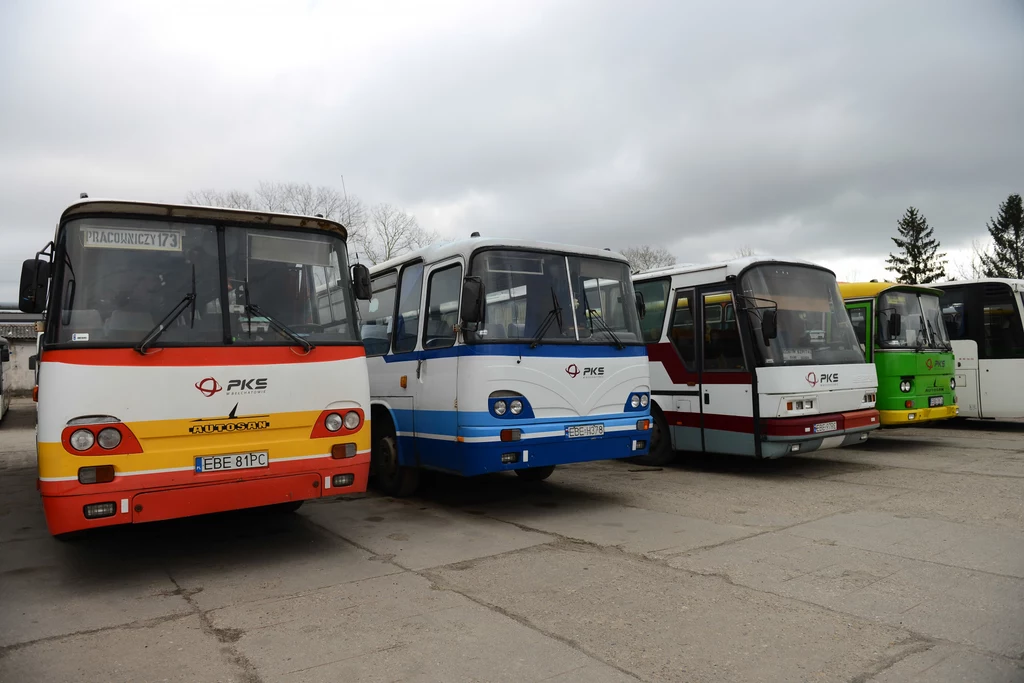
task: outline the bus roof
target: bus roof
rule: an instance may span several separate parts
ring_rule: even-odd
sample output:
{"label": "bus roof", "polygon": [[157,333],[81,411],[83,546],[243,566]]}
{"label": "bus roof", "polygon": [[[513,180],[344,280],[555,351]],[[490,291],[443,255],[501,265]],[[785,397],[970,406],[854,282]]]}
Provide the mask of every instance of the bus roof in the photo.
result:
{"label": "bus roof", "polygon": [[925,285],[914,285],[886,282],[861,282],[853,283],[839,282],[840,295],[846,300],[872,298],[876,297],[883,292],[892,289],[932,294],[937,296],[941,295],[941,291]]}
{"label": "bus roof", "polygon": [[1024,279],[996,278],[979,278],[981,279],[951,281],[939,283],[930,283],[932,287],[940,288],[976,284],[986,284],[990,283],[999,284],[1005,284],[1011,287],[1011,289],[1018,291],[1024,291]]}
{"label": "bus roof", "polygon": [[127,217],[139,217],[163,220],[176,220],[180,219],[219,222],[248,223],[280,229],[310,229],[330,231],[347,238],[347,231],[343,225],[335,221],[323,218],[265,211],[238,209],[197,205],[183,205],[127,200],[105,199],[84,199],[70,205],[62,214],[60,223],[82,216],[101,214],[112,215],[121,214]]}
{"label": "bus roof", "polygon": [[473,237],[452,242],[436,244],[396,257],[371,267],[371,273],[378,273],[394,268],[403,263],[418,259],[431,263],[458,255],[469,256],[472,252],[484,248],[505,248],[550,251],[614,260],[626,263],[625,257],[616,252],[601,249],[529,240]]}
{"label": "bus roof", "polygon": [[737,276],[746,269],[755,265],[772,263],[809,266],[833,272],[815,263],[798,259],[788,259],[784,260],[753,256],[739,258],[726,261],[701,264],[680,264],[646,271],[633,275],[634,282],[676,275],[699,273],[708,273],[708,282],[725,280],[728,276]]}

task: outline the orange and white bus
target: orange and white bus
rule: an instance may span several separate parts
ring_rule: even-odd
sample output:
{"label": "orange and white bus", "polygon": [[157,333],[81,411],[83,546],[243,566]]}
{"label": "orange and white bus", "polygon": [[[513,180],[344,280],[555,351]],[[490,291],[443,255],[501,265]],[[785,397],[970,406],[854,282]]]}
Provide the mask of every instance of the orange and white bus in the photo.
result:
{"label": "orange and white bus", "polygon": [[45,312],[35,391],[38,404],[38,484],[49,529],[54,536],[101,526],[152,521],[258,506],[296,509],[305,499],[365,491],[370,456],[368,372],[356,317],[355,298],[370,295],[366,266],[347,267],[346,228],[335,222],[319,218],[208,207],[84,199],[64,210],[53,242],[23,266],[18,305],[25,312]]}

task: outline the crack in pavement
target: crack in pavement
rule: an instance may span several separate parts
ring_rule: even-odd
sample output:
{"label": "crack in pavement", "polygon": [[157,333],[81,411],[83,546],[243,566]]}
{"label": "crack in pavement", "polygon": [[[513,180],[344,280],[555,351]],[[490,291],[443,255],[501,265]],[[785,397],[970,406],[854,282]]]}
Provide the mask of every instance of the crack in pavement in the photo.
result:
{"label": "crack in pavement", "polygon": [[180,612],[153,618],[108,626],[87,629],[29,640],[0,647],[0,660],[11,653],[34,645],[78,637],[125,629],[131,630],[151,628],[169,622],[192,616],[193,612]]}

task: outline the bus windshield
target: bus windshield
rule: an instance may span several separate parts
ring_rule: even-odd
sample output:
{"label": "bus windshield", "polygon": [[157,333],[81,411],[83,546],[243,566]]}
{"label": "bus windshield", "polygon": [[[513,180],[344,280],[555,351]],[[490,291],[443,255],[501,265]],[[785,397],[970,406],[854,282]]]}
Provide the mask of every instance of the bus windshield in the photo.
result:
{"label": "bus windshield", "polygon": [[[762,264],[748,270],[742,275],[740,304],[747,310],[759,362],[767,366],[783,366],[823,364],[864,363],[864,356],[848,316],[834,276],[829,272],[815,268],[789,264]],[[761,316],[766,310],[777,307],[777,338],[765,342],[761,329]]]}
{"label": "bus windshield", "polygon": [[471,265],[471,274],[482,278],[486,294],[484,319],[475,332],[467,332],[466,339],[468,343],[537,341],[542,343],[642,344],[632,284],[627,264],[615,260],[522,250],[485,250],[475,253]]}
{"label": "bus windshield", "polygon": [[[938,297],[930,294],[921,294],[910,291],[886,291],[879,298],[879,343],[882,348],[927,350],[938,350],[947,351],[951,348]],[[900,325],[898,330],[889,330],[894,313],[900,316]],[[890,337],[890,332],[896,333]]]}
{"label": "bus windshield", "polygon": [[[49,332],[56,344],[134,347],[181,303],[183,307],[152,346],[243,344],[293,345],[296,341],[270,322],[274,320],[312,344],[358,343],[344,239],[333,233],[225,226],[221,242],[217,226],[141,219],[93,218],[69,221],[62,234],[55,259],[63,263],[61,280],[53,282],[61,310]],[[194,292],[192,304],[185,299]]]}

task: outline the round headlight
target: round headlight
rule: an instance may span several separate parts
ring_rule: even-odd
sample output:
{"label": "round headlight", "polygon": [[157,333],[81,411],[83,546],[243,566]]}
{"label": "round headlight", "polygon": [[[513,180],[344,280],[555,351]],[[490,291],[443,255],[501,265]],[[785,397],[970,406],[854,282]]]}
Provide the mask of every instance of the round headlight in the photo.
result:
{"label": "round headlight", "polygon": [[122,437],[118,429],[112,428],[103,428],[98,434],[97,441],[101,447],[108,450],[117,447],[121,442]]}
{"label": "round headlight", "polygon": [[515,399],[510,402],[509,409],[513,415],[519,415],[523,409],[523,405],[522,401],[518,399]]}
{"label": "round headlight", "polygon": [[92,432],[87,429],[79,429],[74,431],[69,439],[71,444],[76,450],[83,451],[90,449],[95,444],[95,438]]}
{"label": "round headlight", "polygon": [[354,430],[358,428],[361,422],[359,413],[355,411],[350,411],[345,414],[344,423],[345,428],[349,430]]}
{"label": "round headlight", "polygon": [[900,382],[900,388],[901,392],[905,393],[909,393],[911,390],[911,385],[910,381],[904,380]]}
{"label": "round headlight", "polygon": [[325,426],[330,432],[335,432],[341,429],[343,422],[341,415],[337,413],[330,413],[325,419]]}
{"label": "round headlight", "polygon": [[494,403],[493,407],[494,413],[500,416],[504,415],[507,409],[507,403],[503,400],[499,400]]}
{"label": "round headlight", "polygon": [[649,403],[649,397],[647,394],[643,394],[640,398],[640,405],[643,407],[647,407]]}
{"label": "round headlight", "polygon": [[950,382],[950,388],[951,390],[955,390],[956,386],[956,382],[955,377],[951,377]]}
{"label": "round headlight", "polygon": [[638,408],[640,405],[640,398],[638,394],[633,394],[630,399],[630,404],[632,408]]}

